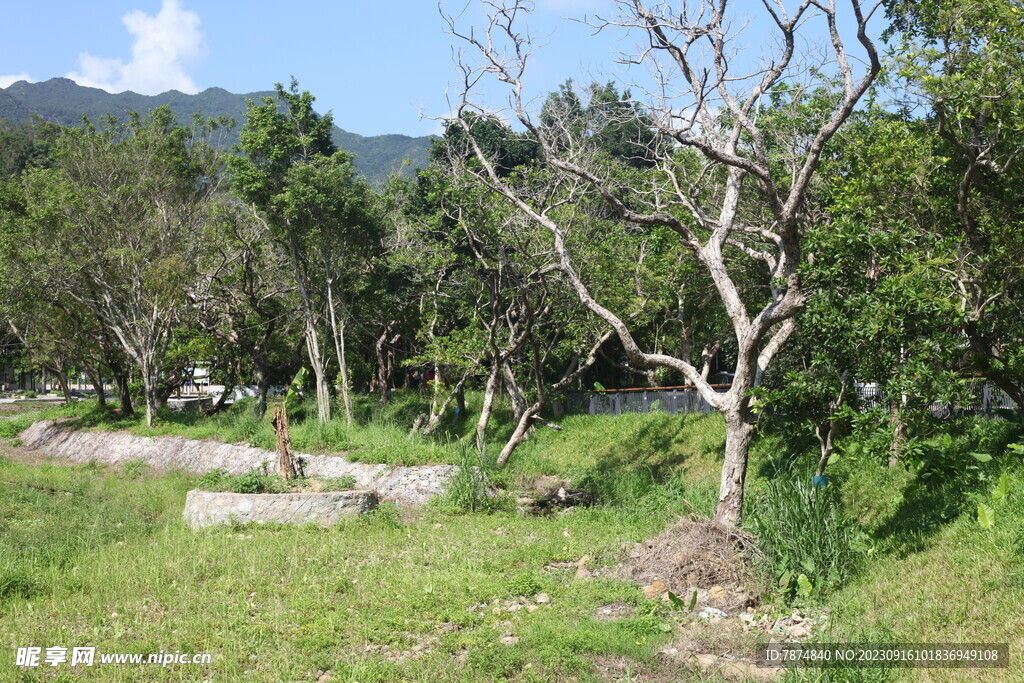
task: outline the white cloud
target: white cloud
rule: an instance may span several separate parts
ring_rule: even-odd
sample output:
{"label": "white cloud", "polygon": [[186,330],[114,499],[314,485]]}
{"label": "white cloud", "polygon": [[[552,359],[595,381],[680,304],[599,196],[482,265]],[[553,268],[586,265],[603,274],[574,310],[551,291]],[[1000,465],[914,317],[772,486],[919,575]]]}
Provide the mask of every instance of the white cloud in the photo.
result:
{"label": "white cloud", "polygon": [[140,10],[133,10],[123,16],[122,21],[130,34],[135,37],[131,61],[125,63],[121,58],[106,58],[84,53],[79,56],[78,71],[69,73],[67,77],[84,86],[95,87],[114,92],[129,90],[142,94],[152,95],[174,89],[187,93],[195,93],[199,90],[184,68],[185,63],[198,61],[204,54],[203,35],[199,27],[201,21],[195,12],[182,9],[179,0],[163,0],[160,11],[153,17]]}
{"label": "white cloud", "polygon": [[4,75],[0,75],[0,88],[6,88],[16,82],[21,81],[34,82],[34,79],[26,73],[24,72],[18,74]]}

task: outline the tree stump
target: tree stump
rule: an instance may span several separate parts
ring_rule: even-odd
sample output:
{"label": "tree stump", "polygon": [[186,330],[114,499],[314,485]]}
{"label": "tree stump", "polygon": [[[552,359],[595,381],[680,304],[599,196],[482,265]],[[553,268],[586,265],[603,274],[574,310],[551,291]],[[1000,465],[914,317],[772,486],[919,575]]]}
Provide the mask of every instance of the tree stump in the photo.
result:
{"label": "tree stump", "polygon": [[278,456],[276,466],[278,475],[285,479],[293,479],[302,475],[301,468],[298,464],[291,450],[290,433],[286,410],[280,406],[275,408],[275,413],[272,423],[274,427],[277,441]]}

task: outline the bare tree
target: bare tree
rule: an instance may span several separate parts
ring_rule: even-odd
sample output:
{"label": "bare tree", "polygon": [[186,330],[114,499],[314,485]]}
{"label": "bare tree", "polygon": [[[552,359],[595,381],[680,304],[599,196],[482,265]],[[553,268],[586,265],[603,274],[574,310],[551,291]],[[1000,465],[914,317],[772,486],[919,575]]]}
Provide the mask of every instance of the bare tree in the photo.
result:
{"label": "bare tree", "polygon": [[[639,0],[615,0],[620,16],[590,22],[597,30],[622,29],[641,38],[639,53],[624,56],[623,63],[649,66],[654,81],[647,104],[659,140],[672,141],[638,150],[655,159],[659,171],[646,175],[648,185],[640,190],[617,184],[607,165],[597,164],[587,136],[539,125],[524,99],[524,73],[534,43],[522,22],[533,7],[527,0],[482,0],[490,15],[484,30],[461,31],[455,18],[448,17],[450,32],[464,40],[480,58],[473,62],[460,53],[461,94],[453,109],[480,163],[466,166],[468,171],[549,232],[557,259],[555,265],[584,304],[615,330],[631,363],[640,367],[666,367],[681,373],[725,419],[726,442],[716,522],[735,526],[740,520],[748,455],[755,423],[751,392],[795,328],[795,317],[806,303],[799,275],[803,210],[822,151],[853,111],[881,67],[866,27],[877,6],[865,11],[859,0],[848,0],[857,39],[867,64],[860,68],[848,57],[835,0],[805,0],[790,13],[780,0],[762,0],[761,7],[777,38],[776,48],[763,55],[763,64],[742,73],[732,23],[737,16],[727,0],[688,2],[679,7]],[[572,205],[599,195],[616,218],[639,228],[669,228],[704,269],[731,324],[737,350],[734,385],[721,394],[707,382],[708,355],[694,362],[685,333],[683,353],[645,352],[631,333],[629,318],[597,300],[578,270],[568,238]],[[515,179],[504,178],[474,135],[473,124],[486,109],[474,101],[477,86],[486,78],[495,78],[509,88],[509,113],[538,141],[554,189],[541,195],[522,192]],[[771,97],[798,104],[808,88],[826,89],[837,84],[830,110],[805,121],[806,134],[788,157],[781,158],[771,134],[771,117],[761,117]],[[751,295],[737,279],[737,272],[747,272],[751,258],[762,270],[768,291]],[[824,25],[824,46],[798,56],[797,43],[816,25]],[[704,161],[694,170],[685,149],[697,151]]]}

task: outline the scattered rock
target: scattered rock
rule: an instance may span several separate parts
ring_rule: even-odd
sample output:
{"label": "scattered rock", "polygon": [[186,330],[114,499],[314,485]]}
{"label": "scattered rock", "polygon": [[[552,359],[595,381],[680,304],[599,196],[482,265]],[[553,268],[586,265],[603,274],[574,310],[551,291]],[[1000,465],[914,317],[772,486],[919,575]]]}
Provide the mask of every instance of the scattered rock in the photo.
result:
{"label": "scattered rock", "polygon": [[500,637],[500,642],[505,645],[514,645],[518,643],[520,639],[519,637],[510,634],[506,634]]}
{"label": "scattered rock", "polygon": [[535,598],[535,602],[538,604],[545,604],[550,603],[550,596],[546,593],[538,593]]}
{"label": "scattered rock", "polygon": [[631,616],[635,613],[635,609],[630,605],[622,601],[602,605],[595,609],[594,616],[595,620],[600,621],[614,621]]}
{"label": "scattered rock", "polygon": [[728,616],[727,613],[719,609],[711,607],[706,607],[697,615],[702,619],[710,620],[718,618],[724,618]]}

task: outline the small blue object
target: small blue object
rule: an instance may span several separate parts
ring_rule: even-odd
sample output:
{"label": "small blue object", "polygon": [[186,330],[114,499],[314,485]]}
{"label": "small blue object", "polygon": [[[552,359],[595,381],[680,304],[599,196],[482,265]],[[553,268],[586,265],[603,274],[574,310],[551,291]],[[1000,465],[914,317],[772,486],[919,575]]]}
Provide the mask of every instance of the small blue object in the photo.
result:
{"label": "small blue object", "polygon": [[461,410],[461,408],[460,407],[456,407],[454,411],[454,412],[456,415],[460,414]]}
{"label": "small blue object", "polygon": [[824,487],[828,485],[830,481],[829,475],[821,475],[817,476],[812,476],[812,487]]}

